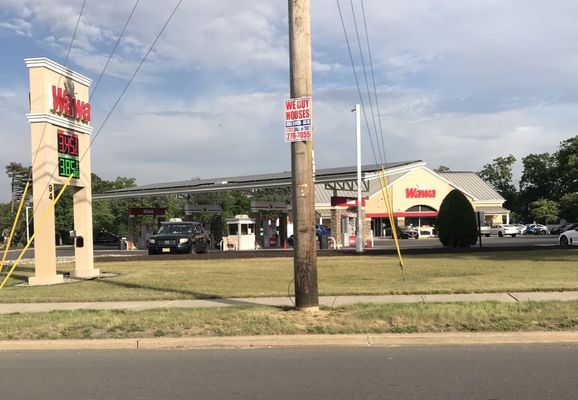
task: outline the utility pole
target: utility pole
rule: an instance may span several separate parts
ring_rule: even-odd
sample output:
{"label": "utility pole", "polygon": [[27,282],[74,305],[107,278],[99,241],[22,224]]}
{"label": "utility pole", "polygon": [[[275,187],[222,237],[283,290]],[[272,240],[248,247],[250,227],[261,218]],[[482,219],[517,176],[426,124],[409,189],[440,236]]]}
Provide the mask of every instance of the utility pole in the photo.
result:
{"label": "utility pole", "polygon": [[[313,178],[313,140],[291,142],[292,179],[292,196],[294,235],[294,263],[295,301],[296,309],[300,311],[314,311],[319,309],[317,275],[317,260],[315,234],[315,192]],[[288,0],[289,16],[290,70],[290,98],[298,98],[312,96],[312,76],[310,14],[310,0]]]}

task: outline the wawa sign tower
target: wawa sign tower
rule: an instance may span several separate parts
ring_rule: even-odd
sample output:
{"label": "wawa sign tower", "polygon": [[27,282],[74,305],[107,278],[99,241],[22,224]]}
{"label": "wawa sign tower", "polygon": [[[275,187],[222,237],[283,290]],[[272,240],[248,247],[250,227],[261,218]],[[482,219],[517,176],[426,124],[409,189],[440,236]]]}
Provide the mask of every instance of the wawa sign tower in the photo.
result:
{"label": "wawa sign tower", "polygon": [[35,240],[35,275],[29,278],[29,285],[45,285],[63,282],[63,275],[56,273],[56,261],[55,222],[53,204],[60,189],[72,175],[69,185],[73,193],[73,203],[75,242],[75,268],[70,276],[80,278],[91,278],[99,276],[99,270],[94,268],[92,232],[91,157],[90,159],[91,109],[89,102],[89,88],[92,80],[46,58],[31,58],[24,60],[29,70],[30,84],[30,113],[26,115],[31,126],[32,174]]}

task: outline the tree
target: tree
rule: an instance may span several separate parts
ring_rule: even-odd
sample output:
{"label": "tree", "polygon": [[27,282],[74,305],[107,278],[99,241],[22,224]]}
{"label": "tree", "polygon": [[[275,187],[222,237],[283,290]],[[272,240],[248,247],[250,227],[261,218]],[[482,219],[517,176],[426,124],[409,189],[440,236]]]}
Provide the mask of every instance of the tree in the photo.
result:
{"label": "tree", "polygon": [[560,210],[560,217],[566,219],[567,221],[578,222],[578,192],[574,192],[572,193],[568,193],[561,197],[559,202]]}
{"label": "tree", "polygon": [[454,189],[443,200],[439,210],[437,224],[438,235],[442,244],[447,247],[468,247],[474,245],[478,239],[478,231],[475,212],[471,204],[461,191]]}
{"label": "tree", "polygon": [[506,157],[496,157],[491,164],[485,164],[481,171],[478,174],[482,179],[490,184],[505,200],[505,207],[511,210],[518,210],[518,193],[514,184],[513,183],[512,166],[517,159],[511,154]]}
{"label": "tree", "polygon": [[536,201],[529,204],[530,213],[537,222],[543,223],[546,225],[551,222],[554,222],[558,220],[559,209],[558,205],[555,201],[546,199],[541,199]]}
{"label": "tree", "polygon": [[577,136],[561,142],[559,151],[555,154],[557,162],[558,172],[560,182],[560,194],[562,194],[573,192],[578,192],[578,134]]}
{"label": "tree", "polygon": [[14,212],[15,205],[21,200],[25,186],[27,180],[31,179],[31,167],[26,167],[19,163],[15,162],[12,162],[5,167],[6,173],[11,180],[11,191],[12,195],[11,208],[11,212]]}
{"label": "tree", "polygon": [[556,198],[560,192],[560,181],[558,175],[558,168],[557,157],[548,153],[542,153],[540,154],[530,154],[522,159],[523,167],[523,171],[520,184],[521,195],[526,205],[541,198]]}
{"label": "tree", "polygon": [[434,172],[438,173],[449,172],[450,170],[450,168],[444,165],[440,165],[440,166],[434,169]]}

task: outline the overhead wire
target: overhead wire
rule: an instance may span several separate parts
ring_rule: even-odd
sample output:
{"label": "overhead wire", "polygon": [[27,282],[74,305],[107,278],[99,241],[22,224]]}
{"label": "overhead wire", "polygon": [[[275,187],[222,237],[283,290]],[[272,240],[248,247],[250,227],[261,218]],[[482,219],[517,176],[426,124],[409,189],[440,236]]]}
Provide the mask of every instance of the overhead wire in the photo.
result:
{"label": "overhead wire", "polygon": [[355,64],[352,53],[343,16],[340,5],[339,0],[336,0],[336,2],[338,9],[345,38],[352,67],[358,93],[367,129],[368,129],[371,146],[372,151],[375,162],[377,165],[377,157],[375,153],[375,149],[373,144],[373,140],[371,135],[370,130],[363,99],[356,70],[355,68]]}
{"label": "overhead wire", "polygon": [[[73,44],[75,40],[78,29],[86,4],[86,0],[83,1],[71,38],[67,51],[63,65],[66,68]],[[44,140],[47,124],[45,124],[43,128],[41,136],[33,158],[30,170],[29,169],[28,182],[32,181],[32,174],[34,166],[39,153],[40,148]],[[59,87],[62,80],[62,75],[59,75],[58,85]],[[41,197],[43,197],[46,192],[48,185],[44,189]],[[18,242],[19,243],[23,240],[24,234],[22,234]],[[32,217],[36,214],[34,209]]]}
{"label": "overhead wire", "polygon": [[[84,8],[85,8],[86,0],[84,0],[74,29],[68,49],[66,54],[65,59],[63,66],[66,68],[71,50],[74,42],[80,21],[83,14]],[[36,150],[34,158],[32,162],[32,166],[34,166],[37,157],[45,135],[46,125],[44,126],[38,146]],[[58,86],[60,85],[62,78],[61,74],[59,78]],[[32,171],[31,167],[29,179],[31,179]]]}
{"label": "overhead wire", "polygon": [[123,27],[121,32],[118,37],[114,46],[110,53],[106,63],[101,72],[89,96],[89,100],[92,100],[99,86],[101,80],[117,48],[132,17],[140,1],[141,0],[136,0],[132,10],[127,19]]}
{"label": "overhead wire", "polygon": [[[375,114],[372,105],[371,92],[369,87],[359,32],[353,4],[353,0],[350,0],[352,15],[355,27],[360,54],[361,62],[364,74],[369,102],[374,125],[374,131],[379,149],[381,157],[381,172],[379,176],[379,182],[382,189],[382,193],[391,227],[392,227],[392,233],[398,254],[400,267],[403,281],[405,280],[404,271],[404,264],[399,245],[394,218],[393,202],[384,166],[385,154],[385,148],[381,123],[381,116],[378,105],[374,71],[370,48],[364,5],[362,0],[361,1],[362,9],[368,52],[369,56],[378,116],[380,129],[380,133],[382,141],[380,146],[375,119]],[[336,0],[351,62],[357,88],[361,103],[364,110],[364,116],[374,159],[376,164],[378,164],[371,131],[363,102],[363,98],[354,62],[340,5],[338,0]]]}
{"label": "overhead wire", "polygon": [[[158,40],[172,19],[183,0],[179,0],[168,17],[146,53],[119,96],[103,122],[91,140],[87,148],[79,159],[79,163],[82,161],[92,146],[94,142],[100,133],[129,87],[156,44]],[[51,206],[54,207],[56,203],[70,182],[72,174],[67,180],[60,192],[58,196]],[[35,235],[29,240],[27,245],[20,255],[18,261],[23,256],[24,252],[29,246]],[[12,268],[0,287],[4,285],[9,275],[13,271],[17,264],[14,264]],[[54,176],[58,166],[56,166],[51,176],[51,180]],[[130,20],[138,2],[138,0],[129,17]],[[83,3],[81,14],[84,7],[86,0]],[[48,185],[44,191],[43,196],[48,187]],[[67,53],[66,62],[68,59],[68,55]],[[42,139],[44,136],[44,130],[43,132]],[[72,40],[70,46],[72,48]],[[74,38],[76,31],[73,35]]]}
{"label": "overhead wire", "polygon": [[[97,82],[90,95],[88,100],[92,99],[106,70],[119,43],[122,38],[127,27],[138,5],[140,0],[136,0],[135,4],[132,9],[125,23],[121,32],[118,37],[105,65],[99,75]],[[84,0],[73,32],[63,66],[64,65],[66,67],[69,57],[76,35],[81,18],[83,14],[86,3],[86,0]],[[32,163],[34,166],[38,152],[38,151],[43,141],[47,124],[45,125],[40,139],[39,145]],[[56,172],[57,167],[56,165],[50,178],[51,181]],[[48,184],[44,189],[41,198],[45,194],[48,187]],[[59,87],[62,80],[62,75],[60,75],[58,85]],[[32,168],[31,168],[28,180],[31,181]],[[18,242],[19,243],[23,240],[24,234],[22,234]],[[37,211],[33,210],[32,219]]]}
{"label": "overhead wire", "polygon": [[377,114],[377,118],[379,129],[384,160],[387,164],[387,153],[386,151],[383,133],[379,103],[379,99],[377,94],[377,90],[375,78],[371,48],[369,41],[369,37],[364,4],[364,0],[361,0],[361,4],[363,20],[364,27],[367,46],[368,56],[370,64],[370,69],[371,73],[376,106]]}
{"label": "overhead wire", "polygon": [[120,101],[132,83],[135,77],[146,60],[162,34],[172,19],[183,0],[179,0],[175,6],[159,32],[146,53],[119,96],[99,128],[95,134],[92,138],[89,145],[80,158],[80,162],[84,158],[92,146],[94,142],[99,135],[118,105]]}
{"label": "overhead wire", "polygon": [[383,152],[382,146],[380,146],[379,141],[377,134],[377,125],[375,119],[375,113],[373,109],[373,103],[370,90],[369,85],[365,63],[365,59],[363,54],[363,50],[361,45],[361,41],[355,11],[353,4],[353,0],[350,0],[351,10],[356,34],[360,57],[366,88],[367,91],[370,109],[370,113],[372,117],[374,132],[376,138],[378,149],[378,153],[380,157],[380,163],[383,164],[384,163]]}

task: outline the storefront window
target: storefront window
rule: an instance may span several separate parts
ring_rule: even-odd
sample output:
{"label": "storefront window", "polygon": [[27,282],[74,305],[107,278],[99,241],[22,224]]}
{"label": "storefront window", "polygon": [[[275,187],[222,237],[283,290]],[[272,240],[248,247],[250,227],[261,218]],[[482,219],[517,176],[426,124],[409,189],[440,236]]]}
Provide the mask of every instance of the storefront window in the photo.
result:
{"label": "storefront window", "polygon": [[[424,217],[419,215],[414,217],[409,217],[409,216],[405,218],[405,226],[422,227],[430,227],[435,225],[437,217]],[[425,212],[437,212],[434,208],[424,205],[417,205],[407,209],[406,212],[414,212],[418,213]]]}

